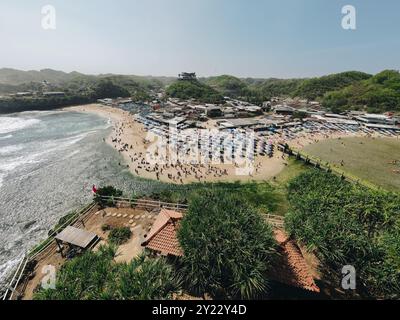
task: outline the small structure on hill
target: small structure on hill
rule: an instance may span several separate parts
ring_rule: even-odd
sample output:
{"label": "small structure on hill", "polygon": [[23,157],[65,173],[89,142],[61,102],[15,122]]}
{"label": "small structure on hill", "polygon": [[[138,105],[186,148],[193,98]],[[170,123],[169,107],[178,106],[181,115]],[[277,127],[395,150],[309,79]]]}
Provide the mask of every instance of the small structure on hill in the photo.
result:
{"label": "small structure on hill", "polygon": [[63,250],[62,243],[66,243],[73,247],[77,247],[81,249],[86,249],[95,244],[99,239],[99,238],[95,233],[91,232],[71,226],[68,226],[58,234],[54,237],[59,248],[61,255],[63,255]]}
{"label": "small structure on hill", "polygon": [[195,80],[197,79],[196,74],[197,73],[193,73],[183,72],[182,73],[178,75],[178,80],[191,81]]}

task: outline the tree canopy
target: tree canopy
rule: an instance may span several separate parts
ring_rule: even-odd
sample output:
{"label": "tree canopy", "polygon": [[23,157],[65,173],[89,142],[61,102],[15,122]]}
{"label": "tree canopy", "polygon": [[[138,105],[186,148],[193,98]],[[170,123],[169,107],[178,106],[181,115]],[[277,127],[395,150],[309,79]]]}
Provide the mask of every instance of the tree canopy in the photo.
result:
{"label": "tree canopy", "polygon": [[385,70],[366,80],[355,83],[342,89],[326,93],[323,98],[323,106],[335,112],[341,112],[347,110],[366,110],[370,112],[375,112],[379,113],[387,111],[400,111],[400,74],[398,71],[390,70]]}
{"label": "tree canopy", "polygon": [[57,274],[56,289],[39,289],[34,295],[34,300],[156,300],[171,299],[173,294],[180,291],[181,280],[176,274],[173,268],[162,258],[157,259],[153,258],[148,258],[143,255],[135,258],[129,263],[116,263],[114,259],[116,252],[115,247],[109,247],[103,246],[96,252],[89,251],[80,256],[65,263]]}
{"label": "tree canopy", "polygon": [[356,268],[357,276],[357,285],[374,297],[399,298],[400,288],[400,261],[398,251],[400,244],[400,195],[383,191],[375,191],[345,182],[339,177],[317,170],[312,170],[301,175],[289,183],[288,194],[291,209],[285,217],[285,226],[287,231],[298,240],[303,243],[318,256],[325,266],[324,271],[333,270],[333,274],[341,275],[341,268],[345,265],[351,265]]}
{"label": "tree canopy", "polygon": [[221,94],[214,89],[207,85],[196,80],[184,81],[177,81],[169,86],[166,91],[167,95],[174,98],[186,99],[190,99],[192,98],[200,101],[206,103],[216,103],[223,102],[223,98]]}
{"label": "tree canopy", "polygon": [[245,82],[240,79],[233,76],[227,75],[221,75],[221,76],[206,78],[203,79],[204,83],[210,86],[225,96],[234,97],[238,97],[242,95],[244,89],[248,87]]}

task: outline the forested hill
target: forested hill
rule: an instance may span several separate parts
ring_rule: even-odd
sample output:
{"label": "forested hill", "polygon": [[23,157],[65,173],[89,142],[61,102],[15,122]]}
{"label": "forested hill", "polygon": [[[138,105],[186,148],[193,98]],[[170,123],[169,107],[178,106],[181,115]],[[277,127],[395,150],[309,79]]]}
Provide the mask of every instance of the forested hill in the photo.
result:
{"label": "forested hill", "polygon": [[373,76],[365,73],[356,71],[351,71],[314,78],[302,79],[241,79],[226,75],[215,77],[202,79],[200,80],[222,94],[235,97],[240,97],[257,104],[277,96],[284,97],[297,97],[312,100],[319,100],[326,109],[336,112],[342,112],[346,110],[364,110],[379,113],[390,111],[400,112],[400,75],[399,71],[393,70],[385,70]]}
{"label": "forested hill", "polygon": [[342,89],[327,93],[323,99],[323,104],[325,107],[337,112],[351,109],[355,110],[366,109],[370,112],[376,112],[395,111],[400,112],[400,74],[398,71],[390,70],[385,70],[366,80],[353,83],[353,84]]}
{"label": "forested hill", "polygon": [[24,71],[8,68],[0,69],[0,94],[13,93],[20,91],[35,91],[43,89],[44,84],[50,90],[58,89],[62,91],[71,90],[69,91],[84,90],[98,83],[103,80],[110,80],[115,84],[123,87],[133,94],[139,90],[146,91],[161,88],[175,80],[173,77],[157,77],[147,76],[125,75],[106,74],[94,75],[88,75],[77,72],[66,73],[66,72],[49,69],[45,69],[38,71]]}
{"label": "forested hill", "polygon": [[197,80],[193,80],[189,81],[177,81],[172,84],[167,88],[166,92],[169,97],[177,98],[182,99],[189,99],[193,98],[199,101],[206,103],[216,103],[223,102],[223,97],[221,93],[215,89],[208,85],[204,83]]}
{"label": "forested hill", "polygon": [[[38,71],[22,71],[11,69],[0,69],[0,95],[25,91],[63,91],[74,100],[85,101],[102,95],[96,93],[98,87],[107,82],[114,92],[131,97],[136,101],[147,101],[153,94],[161,89],[166,89],[167,96],[185,99],[194,98],[202,102],[221,102],[223,96],[243,99],[255,104],[259,104],[276,96],[285,97],[297,97],[312,100],[319,100],[325,108],[335,112],[339,112],[350,109],[357,110],[364,109],[371,112],[400,111],[400,76],[398,71],[390,70],[385,70],[374,76],[359,71],[350,71],[313,78],[299,79],[276,79],[238,78],[230,75],[202,78],[193,82],[178,81],[173,77],[160,77],[106,74],[100,75],[87,75],[77,72],[66,73],[61,71],[46,69]],[[100,90],[107,94],[107,90]]]}
{"label": "forested hill", "polygon": [[245,79],[241,79],[226,75],[202,79],[202,81],[223,94],[228,95],[239,96],[256,95],[264,99],[267,99],[276,96],[285,96],[306,98],[312,100],[323,97],[325,93],[343,88],[359,81],[368,79],[373,76],[365,73],[354,71],[350,71],[321,77],[302,79],[255,79],[249,78]]}

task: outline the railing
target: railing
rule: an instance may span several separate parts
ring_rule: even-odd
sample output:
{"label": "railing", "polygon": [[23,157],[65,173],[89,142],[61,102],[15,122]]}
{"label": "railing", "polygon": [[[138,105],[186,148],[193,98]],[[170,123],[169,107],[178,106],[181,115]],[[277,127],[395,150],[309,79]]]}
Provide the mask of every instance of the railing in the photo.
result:
{"label": "railing", "polygon": [[90,203],[90,204],[86,206],[81,210],[74,215],[63,224],[56,229],[50,234],[49,233],[48,238],[38,245],[31,250],[28,254],[28,255],[31,261],[32,260],[36,257],[42,252],[46,249],[47,249],[54,239],[55,236],[61,231],[68,226],[71,225],[76,222],[79,218],[80,217],[84,215],[95,207],[97,205],[94,203]]}
{"label": "railing", "polygon": [[24,272],[26,266],[28,262],[34,260],[35,258],[52,244],[55,236],[57,234],[66,227],[76,222],[80,217],[84,215],[95,207],[96,205],[95,203],[91,203],[80,210],[63,224],[53,231],[48,237],[48,238],[35,247],[26,254],[25,253],[23,257],[15,272],[13,277],[8,285],[5,293],[3,296],[3,300],[11,300],[19,284]]}
{"label": "railing", "polygon": [[186,211],[189,205],[185,204],[175,203],[159,201],[155,200],[137,199],[132,199],[119,197],[107,196],[101,196],[99,197],[103,200],[109,200],[114,201],[117,203],[124,203],[128,204],[132,206],[147,208],[151,209],[158,208],[162,208],[174,210]]}
{"label": "railing", "polygon": [[316,157],[309,155],[304,152],[301,152],[280,144],[278,147],[281,151],[289,155],[295,156],[297,160],[303,161],[307,164],[310,164],[316,167],[332,173],[351,183],[361,185],[368,188],[375,190],[379,190],[379,187],[369,182],[352,175],[349,173],[341,170],[333,165],[329,165],[329,163],[325,164],[322,160]]}
{"label": "railing", "polygon": [[281,216],[269,214],[268,213],[265,217],[265,220],[274,227],[279,228],[283,228],[284,226],[284,218]]}
{"label": "railing", "polygon": [[9,299],[12,299],[14,292],[15,292],[21,278],[23,274],[25,268],[28,261],[29,260],[28,255],[24,254],[19,264],[13,277],[8,285],[3,297],[3,300],[6,300],[9,293],[11,292]]}

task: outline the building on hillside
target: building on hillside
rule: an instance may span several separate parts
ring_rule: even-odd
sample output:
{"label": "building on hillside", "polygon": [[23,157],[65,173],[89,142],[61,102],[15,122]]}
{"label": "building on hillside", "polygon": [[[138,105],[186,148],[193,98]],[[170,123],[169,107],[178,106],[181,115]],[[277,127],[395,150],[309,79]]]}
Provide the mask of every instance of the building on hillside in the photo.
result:
{"label": "building on hillside", "polygon": [[379,124],[367,123],[363,125],[365,126],[365,127],[370,129],[387,130],[400,131],[400,126],[391,125]]}
{"label": "building on hillside", "polygon": [[15,96],[20,97],[25,97],[32,96],[33,94],[33,92],[17,92],[15,95]]}
{"label": "building on hillside", "polygon": [[263,102],[262,106],[262,110],[265,112],[269,112],[271,109],[271,101],[267,101]]}
{"label": "building on hillside", "polygon": [[43,92],[43,96],[48,97],[60,97],[65,96],[65,92]]}
{"label": "building on hillside", "polygon": [[105,98],[103,99],[99,99],[96,101],[102,104],[107,105],[109,106],[112,105],[113,101],[113,99],[109,98]]}
{"label": "building on hillside", "polygon": [[207,105],[206,108],[206,113],[205,113],[207,117],[214,118],[223,116],[223,111],[222,113],[221,107],[213,105]]}
{"label": "building on hillside", "polygon": [[187,117],[175,117],[173,113],[165,112],[164,112],[160,114],[154,112],[147,115],[146,118],[152,121],[154,121],[162,125],[170,126],[175,126],[179,125],[183,123],[187,120]]}
{"label": "building on hillside", "polygon": [[197,73],[193,73],[183,72],[182,73],[178,75],[178,80],[191,81],[195,80],[197,79],[196,74]]}
{"label": "building on hillside", "polygon": [[396,125],[396,119],[390,117],[382,114],[363,114],[365,115],[355,117],[355,119],[359,121],[364,123],[375,124]]}
{"label": "building on hillside", "polygon": [[220,130],[227,129],[241,128],[250,127],[262,124],[261,120],[259,120],[251,118],[239,118],[235,119],[223,120],[218,122],[219,128]]}
{"label": "building on hillside", "polygon": [[347,118],[327,117],[316,114],[315,114],[308,118],[308,121],[312,121],[323,122],[334,124],[350,125],[354,126],[358,126],[361,124],[360,123],[354,120],[351,120]]}
{"label": "building on hillside", "polygon": [[273,110],[275,114],[284,115],[293,115],[293,113],[297,110],[289,106],[285,105],[277,105],[273,107],[272,106],[272,110]]}

